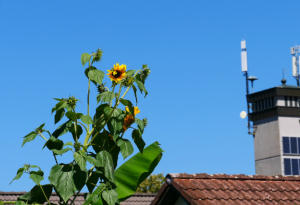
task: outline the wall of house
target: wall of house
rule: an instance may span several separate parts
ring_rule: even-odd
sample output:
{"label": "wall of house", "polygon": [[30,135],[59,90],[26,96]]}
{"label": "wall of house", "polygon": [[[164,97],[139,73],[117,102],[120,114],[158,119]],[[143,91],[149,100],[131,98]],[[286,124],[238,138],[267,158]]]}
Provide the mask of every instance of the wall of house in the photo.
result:
{"label": "wall of house", "polygon": [[263,175],[278,175],[282,173],[281,152],[280,138],[279,131],[279,121],[275,119],[276,120],[267,120],[263,121],[258,124],[256,124],[256,128],[254,141],[255,151],[255,164],[256,174]]}
{"label": "wall of house", "polygon": [[177,200],[174,204],[175,205],[188,205],[188,204],[180,195]]}

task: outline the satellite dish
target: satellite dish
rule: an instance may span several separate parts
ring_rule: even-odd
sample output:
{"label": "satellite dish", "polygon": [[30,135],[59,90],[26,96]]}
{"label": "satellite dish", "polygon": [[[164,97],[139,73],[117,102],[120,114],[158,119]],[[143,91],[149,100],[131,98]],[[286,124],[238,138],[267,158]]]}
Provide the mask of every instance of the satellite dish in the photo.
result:
{"label": "satellite dish", "polygon": [[240,117],[241,119],[245,119],[247,117],[247,113],[245,111],[241,111],[240,113]]}

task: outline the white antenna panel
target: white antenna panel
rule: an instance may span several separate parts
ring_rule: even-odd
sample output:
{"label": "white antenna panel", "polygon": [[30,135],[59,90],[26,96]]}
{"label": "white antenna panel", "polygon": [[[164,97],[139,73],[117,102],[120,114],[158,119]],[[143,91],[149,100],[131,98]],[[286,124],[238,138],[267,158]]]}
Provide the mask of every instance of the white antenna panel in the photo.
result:
{"label": "white antenna panel", "polygon": [[241,64],[242,68],[242,72],[247,72],[248,71],[247,62],[247,51],[242,51],[241,56],[241,62],[242,60]]}
{"label": "white antenna panel", "polygon": [[297,68],[297,61],[296,56],[292,56],[292,75],[296,77],[298,75]]}
{"label": "white antenna panel", "polygon": [[246,46],[246,42],[247,41],[243,40],[241,42],[241,62],[242,72],[246,72],[248,71],[247,60],[247,53]]}

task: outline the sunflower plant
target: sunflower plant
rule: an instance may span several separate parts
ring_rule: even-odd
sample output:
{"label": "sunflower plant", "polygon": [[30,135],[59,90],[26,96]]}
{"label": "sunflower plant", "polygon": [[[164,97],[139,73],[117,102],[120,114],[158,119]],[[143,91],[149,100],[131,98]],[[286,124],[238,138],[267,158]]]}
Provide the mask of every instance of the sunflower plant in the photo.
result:
{"label": "sunflower plant", "polygon": [[[31,190],[18,199],[17,204],[50,203],[50,196],[55,191],[60,200],[59,204],[73,204],[81,190],[86,187],[88,191],[85,204],[102,204],[114,205],[119,203],[134,194],[139,184],[150,175],[162,157],[162,150],[157,141],[146,147],[142,136],[147,123],[147,119],[139,119],[137,114],[141,112],[137,106],[139,93],[145,97],[148,93],[145,87],[145,82],[151,70],[144,64],[140,70],[128,70],[126,65],[117,63],[112,66],[106,73],[93,65],[100,60],[103,52],[99,49],[91,54],[86,53],[82,54],[81,59],[82,65],[87,67],[84,72],[88,82],[87,97],[87,107],[86,112],[78,112],[77,105],[78,100],[74,97],[62,98],[54,98],[57,102],[52,109],[55,124],[62,123],[52,132],[46,129],[44,123],[28,134],[23,139],[22,146],[40,136],[44,140],[43,149],[48,149],[54,164],[51,169],[48,178],[49,183],[43,184],[42,182],[45,178],[44,173],[38,165],[27,164],[19,169],[13,181],[18,179],[24,174],[28,174],[33,181],[35,185]],[[97,106],[94,112],[90,111],[90,94],[92,86],[97,90]],[[125,159],[130,158],[118,167],[118,161],[120,154]],[[134,102],[127,98],[129,91],[133,91]],[[132,156],[134,149],[133,142],[140,152]],[[72,159],[66,158],[66,153],[72,153]],[[68,134],[73,141],[65,142]],[[127,138],[131,135],[131,140]]]}

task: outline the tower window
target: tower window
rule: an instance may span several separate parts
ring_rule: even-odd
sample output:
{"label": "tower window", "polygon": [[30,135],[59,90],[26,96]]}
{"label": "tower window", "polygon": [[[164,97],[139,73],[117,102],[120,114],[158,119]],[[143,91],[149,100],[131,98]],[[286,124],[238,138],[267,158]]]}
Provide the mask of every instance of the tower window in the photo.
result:
{"label": "tower window", "polygon": [[299,175],[300,173],[299,164],[300,166],[300,159],[294,159],[288,158],[284,158],[284,174],[287,175]]}
{"label": "tower window", "polygon": [[300,137],[284,137],[283,136],[282,141],[283,154],[288,155],[300,155]]}

